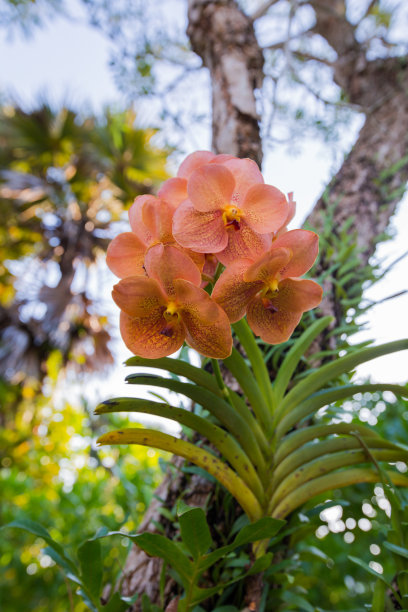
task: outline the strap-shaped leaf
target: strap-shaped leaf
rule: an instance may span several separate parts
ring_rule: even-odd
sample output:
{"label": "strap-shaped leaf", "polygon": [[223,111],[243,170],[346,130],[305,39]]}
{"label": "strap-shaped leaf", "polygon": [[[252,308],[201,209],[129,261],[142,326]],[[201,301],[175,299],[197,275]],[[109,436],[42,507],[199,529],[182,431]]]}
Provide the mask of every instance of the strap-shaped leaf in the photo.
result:
{"label": "strap-shaped leaf", "polygon": [[[276,465],[273,475],[271,488],[275,489],[278,484],[287,476],[298,468],[319,457],[336,452],[355,449],[362,450],[361,442],[351,434],[350,437],[333,437],[317,443],[308,444],[299,448],[294,452],[287,456],[280,464]],[[371,450],[377,449],[402,450],[396,445],[390,441],[374,437],[365,438],[365,445]]]}
{"label": "strap-shaped leaf", "polygon": [[242,319],[233,325],[233,328],[239,340],[242,345],[251,364],[253,373],[266,402],[271,411],[273,411],[275,407],[275,398],[270,379],[268,370],[265,363],[263,354],[256,342],[254,335],[245,319]]}
{"label": "strap-shaped leaf", "polygon": [[252,492],[239,476],[216,456],[205,450],[186,441],[164,433],[149,429],[140,429],[132,428],[114,431],[104,434],[97,440],[97,444],[137,444],[165,450],[182,457],[202,468],[217,479],[236,499],[251,520],[257,520],[262,514],[262,510],[259,502]]}
{"label": "strap-shaped leaf", "polygon": [[[278,518],[284,518],[296,509],[323,492],[345,487],[353,484],[366,483],[377,483],[381,480],[377,470],[369,468],[349,468],[313,479],[301,485],[280,501],[278,505],[273,509],[272,516]],[[396,472],[387,471],[388,476],[394,485],[408,487],[408,477],[400,473]]]}
{"label": "strap-shaped leaf", "polygon": [[300,429],[293,432],[284,437],[277,448],[274,459],[276,465],[280,464],[285,457],[308,442],[316,439],[332,435],[353,434],[351,433],[356,432],[364,438],[376,438],[381,439],[378,433],[364,425],[351,423],[337,423],[328,425],[313,425],[306,428]]}
{"label": "strap-shaped leaf", "polygon": [[327,316],[314,321],[310,326],[295,342],[285,357],[280,367],[273,385],[278,405],[284,395],[288,384],[299,362],[315,339],[333,320],[332,316]]}
{"label": "strap-shaped leaf", "polygon": [[[341,451],[315,459],[303,465],[286,476],[276,488],[271,499],[270,508],[273,509],[283,499],[303,484],[320,476],[351,465],[372,462],[371,458],[367,456],[367,453],[359,448]],[[408,452],[400,450],[378,449],[369,450],[376,461],[383,461],[394,462],[407,460],[408,456]]]}
{"label": "strap-shaped leaf", "polygon": [[390,391],[399,396],[408,397],[408,387],[384,383],[373,384],[372,383],[359,385],[344,385],[319,391],[297,405],[294,409],[290,410],[286,408],[285,412],[277,428],[276,435],[278,439],[281,436],[304,418],[309,416],[324,406],[341,400],[359,393],[382,391]]}
{"label": "strap-shaped leaf", "polygon": [[395,352],[408,349],[408,339],[405,339],[384,344],[379,346],[366,348],[354,351],[350,354],[340,358],[334,362],[324,365],[294,386],[284,398],[281,405],[281,409],[283,413],[288,412],[315,392],[320,389],[328,382],[334,380],[343,374],[349,373],[356,367],[361,364],[381,356]]}
{"label": "strap-shaped leaf", "polygon": [[256,442],[255,435],[248,425],[230,404],[213,393],[196,385],[166,378],[145,376],[146,375],[135,375],[127,376],[126,381],[132,384],[147,385],[165,388],[188,397],[205,408],[221,422],[243,448],[260,475],[265,474],[266,470],[265,462],[262,454]]}
{"label": "strap-shaped leaf", "polygon": [[136,356],[135,356],[128,359],[125,363],[128,366],[133,366],[153,368],[159,369],[180,376],[182,376],[194,382],[199,386],[207,389],[218,395],[221,395],[215,377],[205,370],[197,367],[185,361],[168,357],[156,359],[148,359]]}
{"label": "strap-shaped leaf", "polygon": [[233,375],[239,384],[263,427],[263,431],[269,431],[272,426],[272,417],[265,399],[261,392],[259,385],[257,384],[253,374],[242,356],[237,349],[233,346],[231,356],[223,360],[224,364]]}
{"label": "strap-shaped leaf", "polygon": [[[187,362],[167,357],[158,359],[147,359],[135,356],[125,361],[126,365],[133,366],[142,366],[164,370],[176,375],[182,376],[193,382],[198,386],[212,392],[220,397],[225,399],[221,390],[218,386],[215,377],[210,373]],[[232,402],[235,408],[240,415],[247,423],[249,427],[253,430],[262,449],[266,449],[267,443],[263,432],[245,403],[239,395],[227,386],[228,391]]]}
{"label": "strap-shaped leaf", "polygon": [[199,416],[184,409],[171,406],[171,405],[138,398],[128,398],[124,397],[107,400],[96,407],[95,414],[123,412],[132,412],[149,414],[164,417],[177,422],[182,425],[190,428],[209,440],[229,462],[255,494],[258,499],[262,500],[264,493],[262,484],[253,465],[241,447],[230,434],[213,423]]}

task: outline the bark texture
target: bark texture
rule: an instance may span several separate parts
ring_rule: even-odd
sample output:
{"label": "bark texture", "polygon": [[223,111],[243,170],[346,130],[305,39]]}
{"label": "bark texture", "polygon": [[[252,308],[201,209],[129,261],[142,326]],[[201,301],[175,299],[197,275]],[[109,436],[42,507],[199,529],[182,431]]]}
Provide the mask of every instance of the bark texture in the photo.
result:
{"label": "bark texture", "polygon": [[209,69],[212,88],[212,132],[213,150],[217,153],[226,153],[241,157],[249,157],[261,165],[262,161],[262,148],[259,130],[259,118],[256,107],[255,90],[261,87],[263,78],[263,55],[255,36],[252,21],[238,7],[234,0],[188,0],[189,27],[187,31],[194,51],[202,58],[204,66]]}

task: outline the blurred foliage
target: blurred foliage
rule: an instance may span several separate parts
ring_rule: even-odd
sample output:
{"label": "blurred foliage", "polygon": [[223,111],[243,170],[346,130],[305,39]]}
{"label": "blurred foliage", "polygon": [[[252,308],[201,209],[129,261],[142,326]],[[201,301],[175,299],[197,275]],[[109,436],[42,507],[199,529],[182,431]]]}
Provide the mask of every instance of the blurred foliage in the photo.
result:
{"label": "blurred foliage", "polygon": [[[81,398],[81,373],[87,372],[87,384],[96,386],[99,379],[88,377],[95,370],[100,376],[113,361],[110,350],[109,309],[104,258],[107,244],[117,231],[125,212],[137,195],[151,192],[167,175],[165,167],[168,152],[154,145],[155,130],[138,128],[134,111],[117,112],[108,109],[99,117],[81,115],[67,108],[56,110],[45,104],[35,110],[29,111],[8,105],[0,109],[0,321],[0,525],[25,516],[44,524],[64,547],[73,549],[99,528],[134,530],[150,501],[153,489],[158,483],[158,452],[135,450],[123,457],[117,452],[100,451],[92,446],[97,423],[89,416],[85,400]],[[59,611],[86,609],[68,586],[50,557],[41,552],[44,542],[11,529],[3,535],[0,545],[0,609],[5,612],[18,610]],[[114,546],[104,547],[106,581],[114,584],[128,549],[117,540]],[[98,434],[103,430],[103,422],[98,421]]]}

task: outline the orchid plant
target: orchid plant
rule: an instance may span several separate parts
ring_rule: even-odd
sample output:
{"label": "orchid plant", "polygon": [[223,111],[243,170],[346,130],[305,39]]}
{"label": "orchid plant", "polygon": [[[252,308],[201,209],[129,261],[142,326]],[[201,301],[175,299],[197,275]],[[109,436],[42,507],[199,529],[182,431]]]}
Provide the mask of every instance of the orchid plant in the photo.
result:
{"label": "orchid plant", "polygon": [[[169,451],[206,470],[231,493],[252,522],[275,519],[274,527],[296,509],[323,492],[356,483],[382,482],[384,477],[394,486],[408,486],[408,477],[395,468],[396,462],[408,460],[408,448],[380,437],[371,427],[338,421],[328,424],[315,424],[312,417],[325,406],[363,392],[388,391],[407,397],[407,387],[389,384],[352,384],[341,379],[359,364],[392,352],[408,349],[408,340],[361,348],[321,365],[303,377],[293,378],[299,363],[314,341],[331,323],[331,318],[318,316],[288,350],[276,376],[272,381],[258,340],[273,345],[288,341],[304,313],[320,305],[323,288],[313,280],[300,278],[310,270],[318,254],[318,236],[309,230],[286,230],[295,212],[295,202],[273,186],[266,185],[258,167],[252,160],[200,151],[188,156],[180,167],[177,177],[167,180],[156,195],[139,196],[129,211],[130,231],[118,235],[108,247],[107,265],[121,279],[113,288],[113,299],[121,310],[120,331],[126,345],[134,355],[126,364],[169,371],[171,378],[136,373],[127,377],[128,383],[168,389],[192,400],[192,410],[163,401],[118,397],[99,404],[95,413],[132,412],[164,416],[199,434],[209,445],[194,444],[185,438],[142,427],[123,429],[106,433],[99,438],[98,444],[139,444]],[[182,359],[169,357],[185,344],[205,357],[201,369]],[[237,384],[226,385],[224,373],[228,371]],[[255,550],[258,558],[265,553],[266,543]]]}

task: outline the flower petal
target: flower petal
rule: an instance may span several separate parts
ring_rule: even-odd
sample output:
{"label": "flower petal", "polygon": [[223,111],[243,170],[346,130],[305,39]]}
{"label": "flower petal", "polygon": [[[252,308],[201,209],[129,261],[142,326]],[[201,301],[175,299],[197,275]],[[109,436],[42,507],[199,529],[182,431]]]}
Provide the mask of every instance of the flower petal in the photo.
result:
{"label": "flower petal", "polygon": [[187,201],[181,204],[176,211],[173,218],[173,235],[176,241],[182,246],[196,251],[202,253],[217,253],[226,248],[228,241],[228,235],[222,217],[222,212],[218,210],[211,212],[200,212],[195,209],[191,202]]}
{"label": "flower petal", "polygon": [[245,198],[247,192],[250,187],[255,184],[263,184],[264,180],[257,164],[252,160],[246,158],[242,159],[232,157],[229,159],[223,160],[222,165],[226,167],[233,175],[235,182],[235,187],[232,195],[231,202],[235,204],[240,208]]}
{"label": "flower petal", "polygon": [[207,357],[222,359],[227,357],[231,354],[232,344],[231,328],[227,317],[221,307],[212,300],[205,291],[183,280],[175,280],[174,284],[176,292],[176,298],[181,318],[185,328],[186,336],[186,341],[191,347]]}
{"label": "flower petal", "polygon": [[138,275],[145,276],[145,272],[143,267],[146,250],[146,246],[133,232],[124,232],[115,237],[108,246],[106,261],[108,266],[113,273],[120,278]]}
{"label": "flower petal", "polygon": [[174,279],[183,279],[189,281],[193,284],[198,286],[201,282],[201,272],[188,255],[176,247],[159,244],[150,248],[145,257],[145,266],[148,276],[157,280],[160,286],[167,296],[174,296]]}
{"label": "flower petal", "polygon": [[146,277],[134,276],[125,278],[113,287],[112,295],[113,299],[120,309],[132,317],[144,317],[155,316],[156,311],[163,312],[167,305],[167,301],[161,290],[157,281]]}
{"label": "flower petal", "polygon": [[215,158],[215,154],[209,151],[197,151],[187,156],[180,166],[177,175],[177,177],[188,179],[191,175],[194,170],[203,165],[208,163]]}
{"label": "flower petal", "polygon": [[184,342],[185,334],[184,328],[181,321],[169,330],[168,325],[161,312],[157,310],[148,317],[141,318],[131,317],[122,311],[120,318],[120,331],[123,339],[128,349],[133,353],[142,357],[152,359],[164,357],[172,354],[180,348]]}
{"label": "flower petal", "polygon": [[264,253],[270,248],[272,240],[270,236],[266,234],[261,235],[253,231],[246,222],[242,219],[240,223],[240,229],[236,230],[232,227],[227,230],[228,243],[224,250],[217,252],[217,257],[222,264],[227,265],[238,259],[246,258],[255,259]]}
{"label": "flower petal", "polygon": [[160,198],[171,204],[173,208],[177,208],[181,203],[188,198],[187,189],[187,183],[186,179],[180,178],[170,178],[163,183],[157,194],[159,198]]}
{"label": "flower petal", "polygon": [[222,165],[216,164],[208,164],[198,168],[193,172],[188,181],[187,188],[189,198],[196,210],[203,212],[208,212],[218,210],[223,210],[225,206],[230,203],[235,184],[234,179],[230,171]]}
{"label": "flower petal", "polygon": [[260,298],[257,297],[250,302],[247,309],[247,320],[249,325],[256,335],[260,336],[263,341],[272,344],[278,344],[284,342],[290,337],[301,318],[303,312],[286,310],[277,311],[265,308]]}
{"label": "flower petal", "polygon": [[165,243],[168,242],[174,242],[172,231],[172,221],[174,212],[174,208],[167,202],[163,200],[154,198],[145,201],[142,207],[142,222],[149,232],[151,233],[153,241]]}
{"label": "flower petal", "polygon": [[215,284],[211,296],[223,309],[226,313],[231,323],[237,322],[245,315],[248,304],[256,294],[263,287],[263,283],[258,281],[252,282],[246,282],[244,279],[245,272],[252,263],[252,260],[245,259],[241,259],[230,264],[223,272]]}
{"label": "flower petal", "polygon": [[142,212],[144,204],[149,201],[154,203],[157,202],[157,197],[150,195],[145,195],[141,196],[138,196],[130,208],[128,212],[130,225],[132,230],[138,237],[143,242],[147,245],[150,245],[153,240],[151,233],[145,226],[143,222],[142,216]]}
{"label": "flower petal", "polygon": [[279,311],[297,311],[304,312],[316,307],[320,304],[322,298],[323,290],[321,286],[313,280],[292,278],[287,278],[279,282],[276,298],[272,299],[273,304],[277,307]]}
{"label": "flower petal", "polygon": [[255,232],[262,234],[277,231],[287,219],[289,210],[287,201],[283,193],[279,190],[271,185],[258,184],[250,187],[241,206],[248,224]]}
{"label": "flower petal", "polygon": [[248,282],[252,281],[261,281],[266,284],[276,278],[279,280],[278,275],[280,274],[280,270],[289,262],[291,255],[290,249],[280,248],[272,249],[252,264],[246,271],[244,275],[244,280]]}
{"label": "flower petal", "polygon": [[289,231],[280,236],[273,242],[271,251],[281,247],[288,248],[292,251],[292,257],[288,263],[281,272],[282,278],[293,277],[297,277],[303,275],[311,268],[314,263],[318,253],[318,244],[319,238],[317,234],[311,231],[298,229]]}

